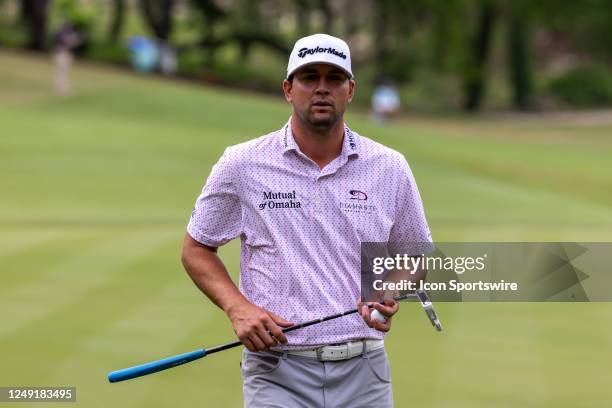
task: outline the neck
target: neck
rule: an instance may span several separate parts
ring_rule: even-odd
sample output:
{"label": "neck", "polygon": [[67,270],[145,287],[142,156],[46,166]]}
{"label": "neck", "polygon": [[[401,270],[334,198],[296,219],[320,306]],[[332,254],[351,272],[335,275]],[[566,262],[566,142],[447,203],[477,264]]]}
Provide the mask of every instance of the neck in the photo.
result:
{"label": "neck", "polygon": [[297,115],[293,115],[290,122],[293,136],[302,153],[303,153],[312,160],[322,169],[341,154],[344,134],[344,123],[341,119],[331,127],[319,130],[301,122],[297,117]]}

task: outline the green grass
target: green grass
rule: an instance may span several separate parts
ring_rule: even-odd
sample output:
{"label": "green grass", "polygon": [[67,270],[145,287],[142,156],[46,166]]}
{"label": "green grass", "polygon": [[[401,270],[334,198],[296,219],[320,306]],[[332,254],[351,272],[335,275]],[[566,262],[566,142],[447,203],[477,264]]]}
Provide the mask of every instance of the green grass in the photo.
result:
{"label": "green grass", "polygon": [[[0,276],[0,349],[2,353],[0,385],[76,385],[79,407],[241,406],[240,353],[237,349],[139,380],[110,385],[105,380],[108,371],[233,339],[233,331],[225,316],[197,291],[180,266],[179,256],[182,238],[192,205],[214,162],[227,146],[280,128],[290,111],[280,96],[268,97],[197,86],[186,82],[161,81],[87,64],[74,70],[75,94],[65,99],[52,95],[50,63],[39,57],[5,53],[0,54]],[[405,153],[417,177],[434,237],[437,241],[565,241],[610,241],[612,234],[612,125],[559,118],[513,118],[411,117],[381,128],[369,123],[365,113],[351,113],[347,121],[356,130]],[[473,407],[478,406],[603,406],[612,399],[608,383],[612,349],[612,308],[607,304],[477,304],[438,304],[446,332],[436,334],[416,307],[404,305],[387,340],[397,406]],[[220,252],[234,274],[238,267],[238,247],[234,242]]]}

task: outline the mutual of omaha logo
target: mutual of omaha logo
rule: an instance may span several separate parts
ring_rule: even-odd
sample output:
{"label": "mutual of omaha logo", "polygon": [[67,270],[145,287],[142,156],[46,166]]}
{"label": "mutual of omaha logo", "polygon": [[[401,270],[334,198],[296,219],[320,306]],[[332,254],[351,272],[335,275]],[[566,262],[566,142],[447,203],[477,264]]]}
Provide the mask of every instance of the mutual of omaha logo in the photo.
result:
{"label": "mutual of omaha logo", "polygon": [[366,193],[362,191],[358,190],[350,190],[348,196],[348,201],[342,201],[339,203],[340,209],[346,212],[358,213],[367,214],[373,214],[377,210],[376,206],[367,204],[368,197]]}
{"label": "mutual of omaha logo", "polygon": [[260,210],[269,209],[299,208],[301,208],[301,202],[297,200],[295,189],[290,192],[263,192],[263,200],[258,206]]}
{"label": "mutual of omaha logo", "polygon": [[314,48],[306,48],[308,47],[301,48],[298,52],[298,57],[303,58],[307,55],[312,55],[316,53],[327,53],[332,54],[340,58],[345,59],[347,58],[345,54],[341,51],[337,51],[335,48],[329,47],[321,47],[317,46]]}

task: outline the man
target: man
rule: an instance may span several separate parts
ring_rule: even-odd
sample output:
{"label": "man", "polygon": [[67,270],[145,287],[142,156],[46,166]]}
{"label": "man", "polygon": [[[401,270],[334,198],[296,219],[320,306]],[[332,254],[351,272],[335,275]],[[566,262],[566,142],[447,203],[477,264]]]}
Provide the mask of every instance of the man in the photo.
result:
{"label": "man", "polygon": [[70,70],[74,60],[73,51],[83,43],[84,39],[82,35],[76,30],[69,21],[63,23],[54,37],[54,44],[53,59],[55,66],[55,70],[54,81],[55,89],[58,94],[63,96],[67,95],[71,92],[70,75]]}
{"label": "man", "polygon": [[[242,363],[244,399],[246,407],[388,407],[393,405],[388,361],[382,342],[400,305],[391,300],[373,306],[387,318],[384,322],[371,319],[369,307],[359,302],[360,316],[353,315],[283,334],[282,328],[353,307],[360,295],[360,241],[430,241],[430,236],[419,194],[409,168],[402,155],[354,132],[343,123],[344,111],[353,98],[355,88],[348,45],[341,39],[318,33],[297,41],[290,56],[283,87],[286,100],[292,105],[292,116],[282,129],[242,144],[228,148],[213,169],[193,211],[183,249],[183,264],[196,285],[227,314],[237,335],[245,346]],[[216,251],[217,247],[239,236],[241,240],[240,290],[234,285]]]}

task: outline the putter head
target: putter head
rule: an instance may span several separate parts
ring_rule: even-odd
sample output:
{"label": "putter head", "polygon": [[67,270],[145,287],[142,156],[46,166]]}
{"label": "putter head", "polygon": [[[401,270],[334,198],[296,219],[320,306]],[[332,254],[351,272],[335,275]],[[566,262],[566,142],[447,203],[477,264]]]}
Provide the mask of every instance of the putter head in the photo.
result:
{"label": "putter head", "polygon": [[432,303],[427,294],[424,290],[416,290],[416,294],[421,304],[431,323],[437,331],[442,331],[442,326],[436,314]]}

